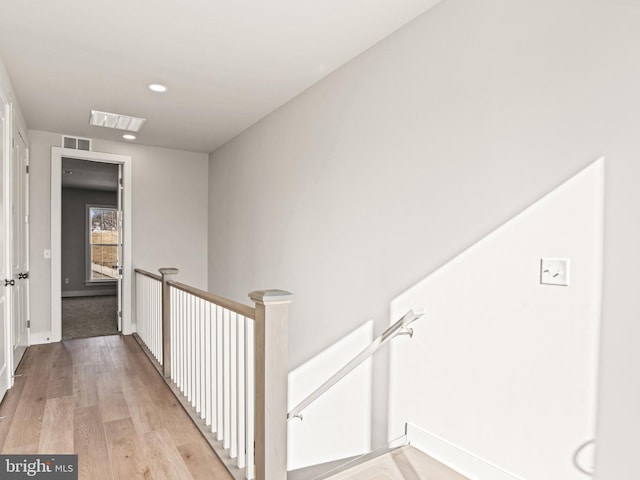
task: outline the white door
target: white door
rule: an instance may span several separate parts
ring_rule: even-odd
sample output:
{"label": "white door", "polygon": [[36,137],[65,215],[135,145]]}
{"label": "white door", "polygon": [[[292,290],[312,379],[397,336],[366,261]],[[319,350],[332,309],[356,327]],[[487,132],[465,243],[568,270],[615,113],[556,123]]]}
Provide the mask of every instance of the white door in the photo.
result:
{"label": "white door", "polygon": [[29,263],[28,254],[28,152],[26,142],[18,131],[14,128],[11,176],[11,184],[12,190],[11,195],[12,249],[12,277],[16,283],[12,290],[12,311],[13,315],[12,336],[13,370],[15,371],[28,345],[28,317],[29,313],[28,302]]}
{"label": "white door", "polygon": [[0,361],[0,400],[4,397],[5,392],[11,387],[11,374],[7,354],[9,345],[8,338],[10,313],[9,306],[11,287],[11,281],[10,264],[8,260],[9,251],[8,220],[7,210],[8,200],[8,189],[6,183],[9,170],[9,127],[9,107],[0,90],[0,226],[1,230],[0,235]]}

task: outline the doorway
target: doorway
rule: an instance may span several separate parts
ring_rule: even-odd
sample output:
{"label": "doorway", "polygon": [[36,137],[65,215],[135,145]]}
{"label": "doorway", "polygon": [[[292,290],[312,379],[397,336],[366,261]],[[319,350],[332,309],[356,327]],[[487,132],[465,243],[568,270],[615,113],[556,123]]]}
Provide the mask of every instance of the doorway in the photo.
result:
{"label": "doorway", "polygon": [[122,164],[96,162],[62,157],[62,210],[61,214],[62,230],[62,300],[62,340],[118,334],[120,330],[119,322],[120,302],[118,297],[119,267],[122,254],[120,236],[120,183]]}
{"label": "doorway", "polygon": [[[53,147],[51,179],[51,247],[52,325],[50,341],[116,333],[132,334],[130,285],[131,279],[131,157],[119,155]],[[63,330],[63,307],[68,321]]]}

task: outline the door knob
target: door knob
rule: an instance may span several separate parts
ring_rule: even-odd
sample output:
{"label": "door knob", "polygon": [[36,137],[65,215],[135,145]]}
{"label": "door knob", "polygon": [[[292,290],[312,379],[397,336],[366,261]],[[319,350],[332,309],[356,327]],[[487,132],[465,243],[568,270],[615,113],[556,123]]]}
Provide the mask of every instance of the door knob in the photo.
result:
{"label": "door knob", "polygon": [[14,286],[15,284],[15,280],[12,279],[10,280],[5,279],[5,287],[8,286]]}

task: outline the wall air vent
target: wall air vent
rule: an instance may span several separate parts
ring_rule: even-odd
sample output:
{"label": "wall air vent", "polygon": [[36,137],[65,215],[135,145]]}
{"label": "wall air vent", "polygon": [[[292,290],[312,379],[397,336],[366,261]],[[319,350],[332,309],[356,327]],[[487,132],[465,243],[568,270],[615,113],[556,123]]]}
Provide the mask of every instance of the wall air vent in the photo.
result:
{"label": "wall air vent", "polygon": [[63,148],[67,148],[86,151],[91,151],[92,147],[92,143],[91,139],[76,137],[69,136],[63,135],[62,138],[62,144]]}

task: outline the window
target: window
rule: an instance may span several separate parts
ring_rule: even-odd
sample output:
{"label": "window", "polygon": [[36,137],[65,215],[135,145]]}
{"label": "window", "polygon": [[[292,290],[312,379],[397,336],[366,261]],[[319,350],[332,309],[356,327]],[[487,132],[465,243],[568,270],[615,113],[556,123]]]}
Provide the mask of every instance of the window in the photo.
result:
{"label": "window", "polygon": [[87,268],[88,272],[87,280],[90,282],[102,282],[113,281],[118,278],[118,252],[119,248],[118,229],[118,213],[117,208],[97,206],[88,206],[88,252],[87,256],[88,262]]}

